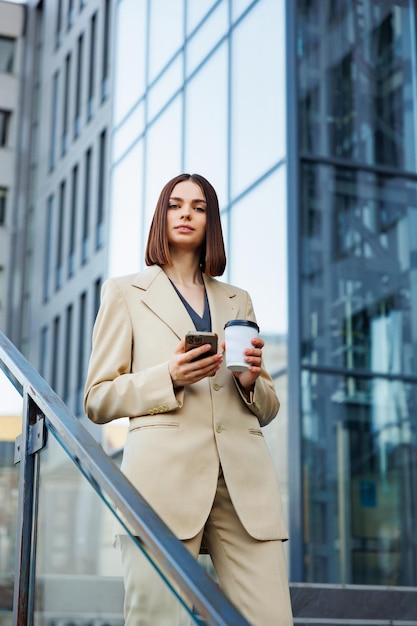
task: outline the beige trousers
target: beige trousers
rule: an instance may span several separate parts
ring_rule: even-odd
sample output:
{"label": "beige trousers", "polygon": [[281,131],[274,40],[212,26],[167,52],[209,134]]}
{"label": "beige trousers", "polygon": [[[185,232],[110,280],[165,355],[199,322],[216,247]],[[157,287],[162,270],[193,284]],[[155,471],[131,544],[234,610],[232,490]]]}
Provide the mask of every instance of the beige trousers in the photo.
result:
{"label": "beige trousers", "polygon": [[[197,559],[202,542],[208,550],[222,590],[232,602],[243,614],[252,626],[292,626],[293,622],[285,560],[281,541],[259,541],[252,538],[242,526],[233,506],[221,470],[220,472],[217,491],[210,515],[204,528],[196,537],[182,542]],[[186,616],[180,602],[162,580],[159,575],[133,542],[128,537],[121,537],[121,544],[125,589],[125,626],[182,626],[190,623],[190,618]]]}

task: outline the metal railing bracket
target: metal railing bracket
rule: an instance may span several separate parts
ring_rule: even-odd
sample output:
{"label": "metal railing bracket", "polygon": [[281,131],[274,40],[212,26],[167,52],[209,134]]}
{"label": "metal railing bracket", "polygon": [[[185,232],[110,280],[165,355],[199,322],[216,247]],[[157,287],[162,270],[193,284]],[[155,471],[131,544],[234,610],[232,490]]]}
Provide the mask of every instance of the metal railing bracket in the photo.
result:
{"label": "metal railing bracket", "polygon": [[[47,436],[47,430],[45,424],[45,419],[44,414],[40,413],[35,416],[35,421],[29,425],[29,435],[27,445],[27,454],[32,455],[38,452],[46,446]],[[23,434],[19,434],[16,439],[15,443],[14,464],[21,462],[22,454]]]}

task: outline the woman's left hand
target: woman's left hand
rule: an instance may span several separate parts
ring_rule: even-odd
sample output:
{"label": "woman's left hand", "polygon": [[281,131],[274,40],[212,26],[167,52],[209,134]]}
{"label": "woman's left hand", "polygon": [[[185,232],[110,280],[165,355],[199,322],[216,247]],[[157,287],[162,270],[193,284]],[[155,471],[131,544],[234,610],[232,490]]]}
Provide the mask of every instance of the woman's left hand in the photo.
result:
{"label": "woman's left hand", "polygon": [[[234,375],[243,389],[250,389],[261,373],[262,353],[262,349],[265,345],[263,340],[260,337],[252,338],[252,347],[245,349],[245,360],[249,367],[248,371],[240,372],[233,372]],[[223,344],[223,350],[225,350],[225,344]]]}

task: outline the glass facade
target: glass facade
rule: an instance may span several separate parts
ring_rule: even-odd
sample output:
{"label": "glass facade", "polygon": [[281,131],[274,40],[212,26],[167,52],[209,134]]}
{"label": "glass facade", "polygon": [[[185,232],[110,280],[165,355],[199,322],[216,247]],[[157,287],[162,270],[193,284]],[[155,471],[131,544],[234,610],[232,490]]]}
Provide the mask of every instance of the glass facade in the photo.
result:
{"label": "glass facade", "polygon": [[[274,312],[266,304],[257,308],[262,331],[273,334],[287,332],[285,272],[285,108],[282,97],[285,84],[285,63],[284,2],[280,0],[244,1],[229,0],[193,2],[183,0],[146,2],[134,0],[123,0],[117,4],[116,52],[112,184],[112,223],[109,230],[110,244],[110,275],[134,271],[143,267],[144,250],[149,226],[158,195],[165,182],[181,171],[200,172],[212,182],[218,193],[221,207],[229,261],[227,279],[246,287],[253,295],[256,307],[257,296],[265,301],[265,281],[271,282],[271,291],[279,291],[280,300],[274,295]],[[242,239],[247,250],[256,245],[256,264],[252,254],[242,255]],[[269,241],[274,232],[279,234],[279,250],[272,250],[275,240]],[[258,230],[257,243],[249,236]],[[135,61],[133,81],[131,62],[132,57]],[[258,245],[265,236],[267,245]]]}
{"label": "glass facade", "polygon": [[275,374],[282,407],[279,418],[264,430],[273,452],[285,504],[287,500],[286,376],[282,375],[286,360],[287,312],[285,138],[285,1],[281,0],[177,0],[167,1],[121,0],[116,6],[114,105],[112,144],[110,220],[107,237],[110,276],[132,273],[144,268],[145,247],[149,226],[160,190],[169,179],[181,172],[198,172],[210,180],[218,193],[228,260],[224,279],[248,290],[252,297],[262,336],[266,341],[265,358],[269,370]]}
{"label": "glass facade", "polygon": [[298,571],[304,581],[317,582],[416,586],[417,580],[417,370],[417,222],[416,123],[417,92],[416,3],[400,0],[390,2],[298,0],[295,18],[296,88],[299,138],[297,164],[299,191],[298,233],[299,332],[301,470],[298,503],[303,502],[303,529],[298,537],[303,546]]}

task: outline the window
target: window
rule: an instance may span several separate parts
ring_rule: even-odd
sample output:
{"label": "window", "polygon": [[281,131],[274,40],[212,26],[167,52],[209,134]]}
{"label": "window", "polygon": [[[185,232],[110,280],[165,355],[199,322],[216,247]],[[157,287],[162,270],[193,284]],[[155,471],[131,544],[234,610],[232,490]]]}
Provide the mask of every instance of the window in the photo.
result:
{"label": "window", "polygon": [[80,129],[81,108],[82,86],[83,55],[84,45],[84,36],[81,34],[78,39],[77,46],[77,62],[76,83],[75,98],[74,121],[74,130],[73,128],[74,138],[75,138],[79,135]]}
{"label": "window", "polygon": [[6,147],[8,143],[8,136],[10,123],[11,113],[10,111],[0,110],[0,147]]}
{"label": "window", "polygon": [[66,310],[65,345],[63,375],[63,399],[65,403],[68,403],[71,385],[71,371],[72,349],[73,316],[73,307],[71,303]]}
{"label": "window", "polygon": [[56,137],[57,129],[58,107],[59,74],[59,72],[56,72],[53,77],[52,94],[52,104],[51,109],[52,113],[51,118],[50,143],[49,160],[50,169],[53,170],[55,166],[56,160]]}
{"label": "window", "polygon": [[54,198],[52,195],[48,198],[47,205],[46,217],[45,230],[45,245],[44,272],[44,276],[43,295],[44,301],[47,301],[49,297],[51,256],[52,230],[53,210]]}
{"label": "window", "polygon": [[100,136],[99,153],[99,162],[98,183],[97,206],[96,237],[96,249],[99,249],[103,244],[103,231],[104,219],[105,197],[106,166],[106,130],[103,130]]}
{"label": "window", "polygon": [[70,30],[73,24],[74,18],[74,0],[68,0],[67,15],[67,30]]}
{"label": "window", "polygon": [[103,42],[102,53],[102,70],[101,93],[101,97],[102,101],[106,99],[108,95],[109,85],[109,73],[110,29],[110,0],[105,0],[104,17]]}
{"label": "window", "polygon": [[14,66],[15,50],[15,40],[8,37],[0,36],[0,73],[13,73]]}
{"label": "window", "polygon": [[95,281],[94,286],[94,301],[93,322],[93,326],[100,306],[101,296],[102,280],[103,279],[99,278]]}
{"label": "window", "polygon": [[407,23],[415,31],[415,4],[396,0],[386,4],[386,10],[381,12],[373,3],[369,3],[369,15],[359,19],[358,4],[342,0],[329,3],[301,2],[305,7],[297,45],[302,53],[299,58],[299,96],[300,112],[299,119],[301,150],[326,156],[346,159],[416,171],[416,155],[412,146],[416,131],[416,122],[413,81],[415,72],[409,68],[415,66],[415,41],[406,34],[403,25]]}
{"label": "window", "polygon": [[86,344],[86,324],[87,302],[87,293],[83,292],[80,297],[78,337],[78,352],[77,375],[77,404],[76,409],[79,414],[82,410],[83,392],[85,380],[85,366]]}
{"label": "window", "polygon": [[90,205],[91,183],[92,150],[90,147],[86,153],[85,160],[84,187],[83,225],[82,238],[82,264],[86,263],[88,256],[89,220],[90,222]]}
{"label": "window", "polygon": [[64,92],[63,105],[62,133],[61,144],[61,152],[63,156],[66,153],[68,141],[68,121],[69,99],[70,86],[71,66],[71,55],[70,53],[66,56],[65,63]]}
{"label": "window", "polygon": [[90,23],[90,49],[89,72],[88,90],[87,111],[87,119],[90,120],[93,114],[93,101],[94,95],[95,73],[95,58],[96,38],[97,12],[92,17]]}
{"label": "window", "polygon": [[6,221],[6,213],[7,199],[8,189],[3,187],[0,187],[0,226],[4,225]]}
{"label": "window", "polygon": [[62,0],[58,0],[57,5],[56,3],[57,9],[56,27],[55,38],[55,43],[56,47],[59,47],[61,43],[62,35]]}
{"label": "window", "polygon": [[[414,284],[416,218],[417,214],[417,184],[400,177],[335,166],[315,165],[308,162],[302,165],[300,180],[302,241],[301,262],[304,269],[302,279],[302,357],[305,363],[324,365],[337,368],[364,368],[377,370],[382,366],[381,359],[375,357],[380,350],[387,354],[396,347],[390,366],[394,368],[393,372],[411,376],[415,370],[410,354],[415,354],[416,346],[413,330],[415,322],[414,312],[417,300]],[[386,323],[384,345],[381,338],[372,332],[381,323]],[[381,282],[390,288],[380,289]],[[336,278],[332,277],[336,267]]]}
{"label": "window", "polygon": [[45,378],[46,368],[48,353],[48,327],[44,326],[41,330],[40,343],[40,357],[39,372],[41,376]]}
{"label": "window", "polygon": [[57,244],[56,253],[55,278],[55,289],[58,290],[62,285],[62,275],[63,253],[63,238],[64,226],[65,204],[65,198],[66,184],[63,180],[60,185],[59,198],[58,228],[56,244]]}
{"label": "window", "polygon": [[71,203],[70,220],[69,237],[68,260],[68,277],[72,276],[74,272],[75,256],[76,231],[77,217],[78,188],[78,165],[75,165],[72,170],[71,189]]}
{"label": "window", "polygon": [[60,351],[59,347],[60,335],[60,316],[55,316],[53,323],[53,334],[52,341],[53,339],[52,352],[51,375],[51,387],[57,392],[58,373],[59,357]]}

